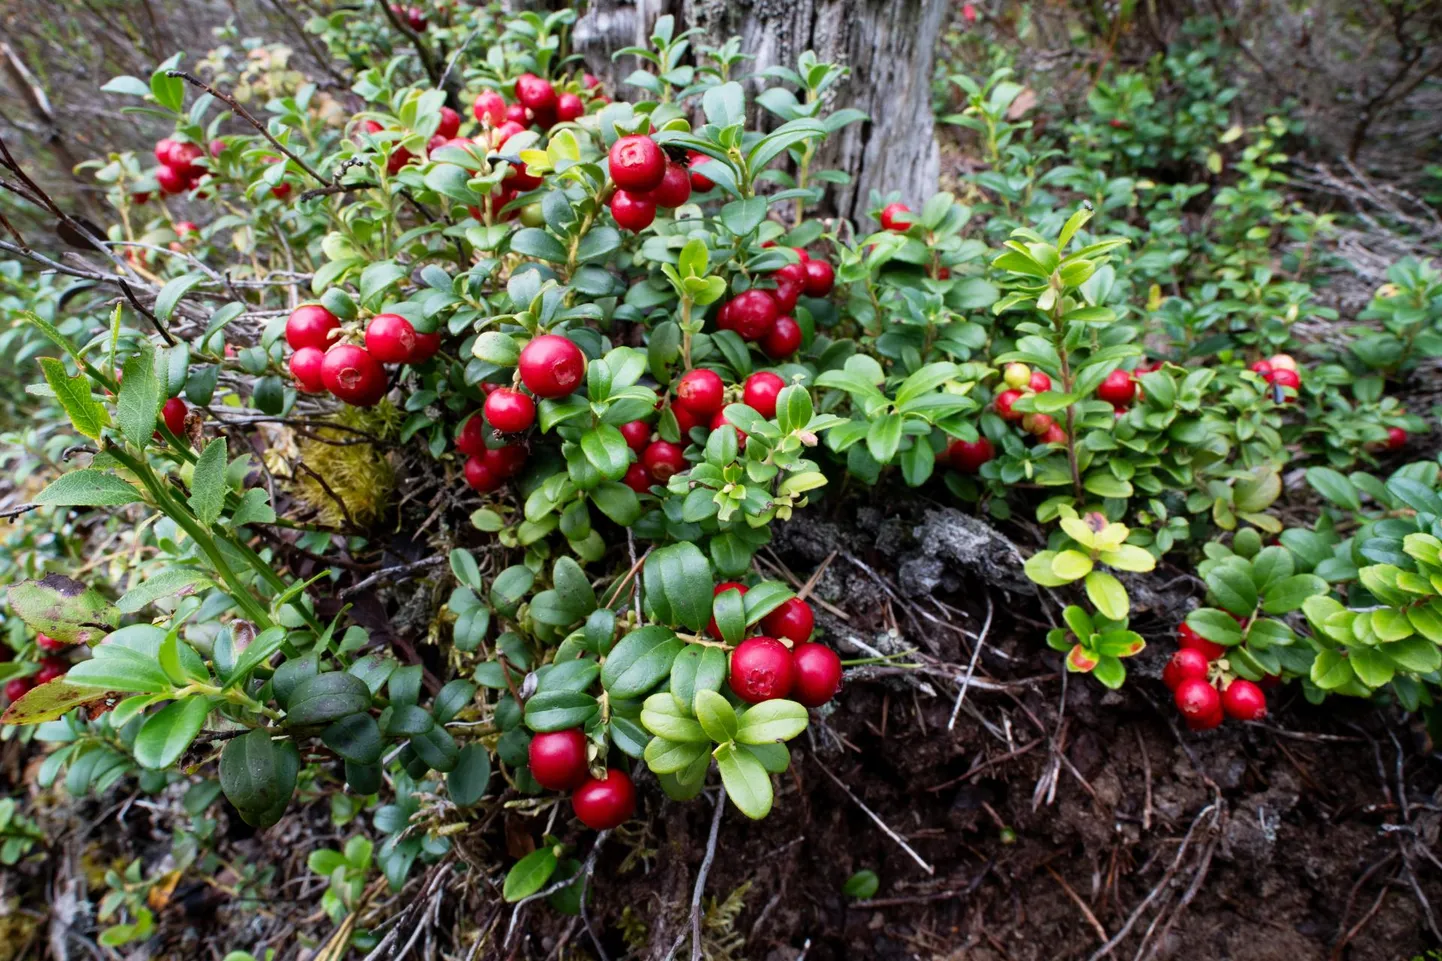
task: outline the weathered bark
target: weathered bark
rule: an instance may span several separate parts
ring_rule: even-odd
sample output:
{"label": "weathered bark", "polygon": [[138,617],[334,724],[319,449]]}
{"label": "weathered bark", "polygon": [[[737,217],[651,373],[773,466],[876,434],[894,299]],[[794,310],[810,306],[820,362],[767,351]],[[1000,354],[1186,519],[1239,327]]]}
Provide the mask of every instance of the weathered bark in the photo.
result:
{"label": "weathered bark", "polygon": [[634,69],[634,62],[612,63],[611,52],[627,45],[644,45],[657,16],[674,14],[678,30],[695,27],[705,31],[702,43],[716,45],[734,35],[742,38],[744,52],[754,57],[745,68],[757,72],[775,64],[794,68],[799,54],[812,49],[821,60],[842,63],[851,74],[829,91],[828,108],[854,107],[868,113],[871,121],[853,124],[831,137],[814,163],[817,168],[838,168],[853,176],[850,186],[831,186],[826,207],[843,216],[864,221],[871,191],[900,190],[903,200],[915,208],[936,190],[939,170],[930,99],[935,42],[940,30],[945,4],[942,0],[593,0],[574,33],[576,49],[584,54],[592,72],[616,84]]}

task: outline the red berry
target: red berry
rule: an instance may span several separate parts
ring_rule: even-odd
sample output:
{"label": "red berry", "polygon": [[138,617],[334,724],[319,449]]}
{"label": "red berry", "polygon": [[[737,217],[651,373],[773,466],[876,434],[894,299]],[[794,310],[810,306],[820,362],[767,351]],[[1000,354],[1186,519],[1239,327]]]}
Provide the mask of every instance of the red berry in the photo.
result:
{"label": "red berry", "polygon": [[557,105],[557,96],[553,85],[547,80],[531,73],[521,74],[516,83],[516,96],[522,105],[534,112],[547,111],[554,111]]}
{"label": "red berry", "polygon": [[706,155],[690,150],[687,163],[691,186],[694,191],[704,193],[714,188],[714,182],[703,174],[696,172],[696,168],[712,159]]}
{"label": "red berry", "polygon": [[969,442],[958,439],[951,442],[948,448],[948,457],[954,469],[963,474],[977,474],[981,466],[995,457],[995,450],[992,441],[981,435],[975,442]]}
{"label": "red berry", "polygon": [[184,401],[177,397],[168,399],[163,406],[161,412],[165,425],[170,432],[179,438],[183,438],[186,417],[188,412],[188,408]]}
{"label": "red berry", "polygon": [[723,408],[725,385],[719,375],[709,369],[694,369],[682,376],[676,386],[676,402],[698,416],[710,416]]}
{"label": "red berry", "polygon": [[659,146],[649,137],[641,134],[619,138],[609,151],[610,177],[619,188],[636,193],[650,192],[662,184],[666,170],[666,160]]}
{"label": "red berry", "polygon": [[834,270],[830,263],[822,260],[812,260],[808,259],[805,263],[805,292],[809,297],[820,298],[829,295],[834,287],[835,275]]}
{"label": "red berry", "polygon": [[1267,360],[1259,360],[1250,365],[1250,370],[1260,375],[1269,382],[1272,380],[1273,367]]}
{"label": "red berry", "polygon": [[762,350],[773,359],[780,360],[791,356],[801,348],[803,337],[799,323],[793,317],[784,314],[777,318],[771,330],[761,341]]}
{"label": "red berry", "polygon": [[535,734],[529,745],[529,765],[532,776],[542,787],[552,790],[572,790],[585,783],[589,776],[587,756],[587,739],[579,728]]}
{"label": "red berry", "polygon": [[1183,622],[1178,626],[1178,640],[1180,648],[1199,651],[1208,661],[1216,660],[1226,653],[1226,647],[1207,640]]}
{"label": "red berry", "polygon": [[659,440],[649,444],[642,455],[641,462],[646,470],[656,483],[665,484],[677,473],[686,469],[687,464],[681,447],[663,440]]}
{"label": "red berry", "polygon": [[661,184],[650,192],[649,198],[659,207],[676,208],[686,203],[689,199],[692,187],[686,167],[667,161]]}
{"label": "red berry", "polygon": [[68,671],[70,664],[67,660],[55,657],[45,657],[40,662],[41,666],[39,671],[34,675],[33,680],[36,685],[44,684],[64,676]]}
{"label": "red berry", "polygon": [[540,186],[543,181],[542,177],[531,174],[525,165],[518,166],[512,165],[510,171],[503,180],[505,187],[517,193],[524,193],[535,189]]}
{"label": "red berry", "polygon": [[500,127],[507,119],[507,106],[503,96],[493,90],[485,90],[474,101],[472,110],[476,120],[488,124],[493,127]]}
{"label": "red berry", "polygon": [[515,475],[525,464],[527,457],[527,449],[520,445],[508,445],[499,448],[487,449],[482,456],[482,461],[493,477],[505,479]]}
{"label": "red berry", "polygon": [[683,441],[689,437],[691,429],[702,423],[702,419],[684,407],[673,403],[670,408],[676,420]]}
{"label": "red berry", "polygon": [[292,354],[289,363],[290,370],[301,390],[308,393],[318,393],[325,390],[322,370],[325,354],[319,347],[303,347]]}
{"label": "red berry", "polygon": [[754,637],[744,641],[731,653],[728,678],[731,688],[743,701],[752,704],[785,697],[790,693],[794,679],[794,666],[791,653],[780,641],[769,637]]}
{"label": "red berry", "polygon": [[387,173],[391,175],[395,174],[403,167],[415,160],[414,155],[406,148],[402,146],[396,146],[387,159]]}
{"label": "red berry", "polygon": [[642,464],[638,462],[630,464],[623,478],[623,483],[637,493],[646,493],[652,485],[652,480],[650,475]]}
{"label": "red berry", "polygon": [[286,342],[294,352],[309,345],[323,350],[330,346],[330,332],[340,329],[340,320],[318,303],[303,303],[290,312],[286,320]]}
{"label": "red berry", "polygon": [[1399,427],[1390,427],[1386,429],[1388,437],[1386,443],[1387,449],[1392,450],[1398,450],[1405,446],[1408,440],[1408,435],[1406,431]]}
{"label": "red berry", "polygon": [[1064,429],[1058,424],[1053,423],[1038,439],[1040,443],[1047,444],[1065,444],[1067,441],[1067,435]]}
{"label": "red berry", "polygon": [[4,692],[6,699],[13,703],[21,698],[34,687],[34,683],[30,677],[16,677],[5,683]]}
{"label": "red berry", "polygon": [[36,635],[36,644],[39,649],[47,652],[56,653],[64,651],[72,646],[64,642],[54,639],[42,633]]}
{"label": "red berry", "polygon": [[1044,435],[1057,423],[1050,415],[1032,412],[1022,416],[1022,426],[1027,432],[1039,437]]}
{"label": "red berry", "polygon": [[169,153],[169,159],[163,162],[184,177],[193,178],[203,172],[203,168],[196,166],[194,162],[202,157],[205,152],[197,144],[187,143],[173,143]]}
{"label": "red berry", "polygon": [[189,221],[182,221],[174,224],[174,229],[177,235],[183,237],[188,234],[197,233],[198,229],[194,223]]}
{"label": "red berry", "polygon": [[[713,589],[713,599],[726,591],[734,590],[738,592],[741,596],[748,592],[747,586],[738,582],[722,582]],[[709,620],[707,630],[711,637],[720,639],[722,635],[713,615]]]}
{"label": "red berry", "polygon": [[809,604],[800,598],[792,597],[764,617],[760,625],[767,634],[790,640],[798,645],[810,639],[814,626],[814,614]]}
{"label": "red berry", "polygon": [[350,344],[338,344],[326,353],[322,367],[323,382],[326,389],[344,402],[353,406],[366,407],[373,406],[384,396],[386,389],[386,376],[381,363],[363,348]]}
{"label": "red berry", "polygon": [[573,121],[584,115],[585,107],[581,98],[573,93],[565,93],[558,97],[556,108],[556,116],[559,121],[566,122]]}
{"label": "red berry", "polygon": [[594,830],[605,830],[617,827],[633,816],[636,806],[636,791],[630,778],[622,769],[610,768],[603,779],[590,778],[572,794],[572,804],[575,815],[585,825]]}
{"label": "red berry", "polygon": [[1130,403],[1136,394],[1136,385],[1129,371],[1118,369],[1111,372],[1097,389],[1097,397],[1113,405],[1126,404]]}
{"label": "red berry", "polygon": [[1015,422],[1022,420],[1024,413],[1020,411],[1014,410],[1013,406],[1022,396],[1020,391],[1012,389],[1003,391],[997,394],[993,401],[993,405],[996,412],[1004,421]]}
{"label": "red berry", "polygon": [[652,432],[652,428],[647,422],[637,420],[622,424],[619,429],[629,448],[638,454],[642,453],[649,444]]}
{"label": "red berry", "polygon": [[437,129],[437,135],[447,140],[454,137],[458,134],[461,122],[461,117],[456,111],[447,106],[442,106],[439,111],[440,119]]}
{"label": "red berry", "polygon": [[1033,371],[1028,385],[1032,391],[1039,393],[1049,391],[1052,386],[1052,382],[1049,376],[1045,373],[1041,371]]}
{"label": "red berry", "polygon": [[1267,716],[1267,707],[1265,695],[1258,685],[1248,680],[1239,678],[1231,682],[1224,690],[1221,697],[1223,711],[1228,718],[1240,721],[1259,721]]}
{"label": "red berry", "polygon": [[779,376],[772,372],[762,371],[749,376],[743,384],[743,402],[767,419],[775,418],[778,396],[787,383]]}
{"label": "red berry", "polygon": [[880,221],[883,228],[889,230],[903,232],[909,228],[914,220],[914,216],[910,208],[905,204],[897,202],[886,205],[881,212]]}
{"label": "red berry", "polygon": [[501,388],[491,393],[486,399],[484,405],[485,418],[494,427],[503,433],[515,433],[526,430],[535,423],[536,407],[531,397],[519,391],[509,388]]}
{"label": "red berry", "polygon": [[455,446],[458,452],[467,456],[483,456],[486,450],[484,437],[485,431],[485,423],[483,417],[478,414],[473,414],[463,422],[456,436]]}
{"label": "red berry", "polygon": [[1182,681],[1190,678],[1206,680],[1210,662],[1202,652],[1193,648],[1181,648],[1172,657],[1163,671],[1162,679],[1168,688],[1175,691]]}
{"label": "red berry", "polygon": [[585,71],[582,78],[583,86],[589,89],[594,89],[602,84],[599,78]]}
{"label": "red berry", "polygon": [[431,359],[439,351],[441,344],[441,336],[439,332],[423,333],[416,331],[415,336],[416,340],[415,347],[407,362],[413,365],[419,365]]}
{"label": "red berry", "polygon": [[831,649],[819,643],[802,643],[795,648],[792,655],[795,676],[790,698],[807,707],[818,707],[830,701],[840,689],[842,668],[839,656]]}
{"label": "red berry", "polygon": [[1299,390],[1301,385],[1301,380],[1297,371],[1284,368],[1275,368],[1270,378],[1271,383],[1277,386]]}
{"label": "red berry", "polygon": [[486,464],[483,456],[471,456],[467,461],[464,467],[464,476],[467,484],[478,493],[489,493],[501,485],[502,479],[494,474]]}
{"label": "red berry", "polygon": [[410,321],[396,314],[379,314],[370,321],[365,332],[365,347],[375,359],[383,363],[406,363],[416,349],[416,333]]}
{"label": "red berry", "polygon": [[[800,285],[803,290],[807,279],[806,270],[806,264],[803,260],[792,263],[786,263],[772,274],[779,287],[784,283],[790,283]],[[774,245],[774,242],[766,242]]]}
{"label": "red berry", "polygon": [[281,183],[271,189],[270,193],[277,199],[284,200],[291,192],[291,185],[288,183]]}
{"label": "red berry", "polygon": [[962,7],[962,14],[964,19],[969,23],[975,23],[977,18],[977,10],[973,3],[964,3]]}
{"label": "red berry", "polygon": [[173,168],[166,166],[162,166],[157,169],[155,176],[158,184],[164,193],[173,195],[183,192],[188,186],[188,179]]}
{"label": "red berry", "polygon": [[618,189],[612,195],[609,205],[614,220],[620,228],[634,232],[639,232],[647,228],[654,222],[656,214],[656,204],[648,195],[635,193],[626,190]]}
{"label": "red berry", "polygon": [[164,138],[156,142],[153,153],[158,164],[165,166],[172,166],[171,152],[174,147],[178,146],[177,142],[169,138]]}
{"label": "red berry", "polygon": [[1215,687],[1205,680],[1197,678],[1182,679],[1175,690],[1174,700],[1178,709],[1188,721],[1205,719],[1214,713],[1220,713],[1221,698]]}
{"label": "red berry", "polygon": [[735,297],[730,301],[727,311],[730,326],[743,340],[758,341],[771,332],[779,314],[778,306],[775,298],[769,291],[753,288]]}
{"label": "red berry", "polygon": [[556,398],[569,395],[581,385],[586,373],[586,359],[582,351],[573,341],[559,335],[545,334],[532,339],[521,352],[518,364],[522,382],[533,394],[542,398]]}

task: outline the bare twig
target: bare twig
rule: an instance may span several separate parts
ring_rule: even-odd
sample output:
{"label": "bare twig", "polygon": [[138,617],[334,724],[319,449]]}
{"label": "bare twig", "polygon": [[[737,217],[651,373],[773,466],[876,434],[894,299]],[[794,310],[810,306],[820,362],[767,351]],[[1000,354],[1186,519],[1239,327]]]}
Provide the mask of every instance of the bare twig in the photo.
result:
{"label": "bare twig", "polygon": [[719,790],[707,845],[706,853],[699,870],[692,897],[691,908],[692,961],[701,961],[702,954],[701,935],[701,904],[706,881],[715,856],[720,825],[727,800],[727,794],[723,785]]}
{"label": "bare twig", "polygon": [[948,731],[953,730],[962,705],[972,680],[980,653],[984,645],[992,623],[994,608],[993,599],[988,591],[987,600],[987,614],[981,631],[975,640],[972,654],[966,674],[963,680],[947,726]]}
{"label": "bare twig", "polygon": [[838,777],[825,767],[818,763],[817,767],[829,778],[889,837],[895,842],[928,874],[935,874],[935,869],[928,863],[896,832],[891,828],[847,787]]}
{"label": "bare twig", "polygon": [[373,573],[356,584],[341,591],[339,597],[343,599],[360,592],[376,583],[393,579],[397,582],[406,579],[409,575],[428,568],[446,564],[448,558],[437,556],[410,563],[384,568]]}
{"label": "bare twig", "polygon": [[1061,887],[1066,894],[1079,908],[1090,925],[1103,943],[1107,942],[1108,936],[1104,928],[1086,903],[1076,892],[1064,878],[1049,865],[1046,865],[1046,870]]}
{"label": "bare twig", "polygon": [[239,116],[257,130],[278,150],[294,162],[317,182],[323,184],[327,183],[327,179],[317,172],[305,161],[294,153],[269,132],[268,128],[254,116],[232,96],[221,92],[209,84],[183,70],[172,69],[167,71],[167,76],[176,77],[210,94],[225,103]]}

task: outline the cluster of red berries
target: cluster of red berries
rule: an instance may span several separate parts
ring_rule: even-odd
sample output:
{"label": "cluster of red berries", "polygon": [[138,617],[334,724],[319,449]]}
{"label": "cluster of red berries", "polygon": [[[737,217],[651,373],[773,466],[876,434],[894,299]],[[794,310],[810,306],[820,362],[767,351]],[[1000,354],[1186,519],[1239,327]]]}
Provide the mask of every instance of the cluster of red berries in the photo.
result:
{"label": "cluster of red berries", "polygon": [[167,194],[177,194],[194,187],[207,172],[205,165],[196,163],[203,157],[203,150],[196,144],[165,138],[155,143],[154,154],[160,165],[156,173],[156,179],[162,191]]}
{"label": "cluster of red berries", "polygon": [[405,22],[412,31],[419,32],[426,30],[428,22],[423,9],[419,7],[404,7],[398,4],[391,4],[390,9],[395,17]]}
{"label": "cluster of red berries", "polygon": [[802,248],[793,248],[799,260],[784,265],[774,272],[775,287],[770,289],[754,287],[740,294],[723,304],[717,313],[716,322],[719,329],[733,331],[745,341],[756,342],[769,357],[778,361],[791,356],[802,346],[802,330],[792,314],[801,295],[819,298],[828,296],[834,288],[835,276],[833,267],[824,260],[811,258]]}
{"label": "cluster of red berries", "polygon": [[373,406],[385,395],[387,380],[382,364],[420,364],[430,359],[440,348],[440,333],[418,333],[408,319],[395,314],[378,314],[370,321],[365,331],[364,345],[334,342],[341,326],[339,320],[321,304],[306,304],[296,308],[287,319],[284,337],[293,351],[289,364],[291,372],[301,389],[310,393],[329,392],[347,404],[360,407]]}
{"label": "cluster of red berries", "polygon": [[[826,645],[809,641],[814,625],[814,615],[810,606],[800,598],[791,598],[764,617],[760,626],[766,635],[745,639],[730,653],[728,684],[739,699],[751,704],[787,697],[809,707],[818,707],[830,701],[840,689],[842,665],[837,654]],[[745,595],[748,587],[736,582],[725,582],[715,587],[714,596],[733,590]],[[713,618],[707,627],[710,635],[720,638],[720,632]]]}
{"label": "cluster of red berries", "polygon": [[544,334],[532,339],[520,353],[517,366],[521,382],[529,393],[510,387],[485,384],[487,396],[482,409],[483,416],[471,415],[462,425],[456,440],[456,449],[468,458],[464,469],[467,484],[479,493],[488,493],[498,488],[524,466],[527,457],[526,448],[520,444],[509,444],[494,448],[488,447],[485,434],[486,423],[501,435],[519,435],[535,424],[537,410],[534,398],[554,399],[570,395],[584,382],[586,368],[586,356],[574,342],[560,335]]}
{"label": "cluster of red berries", "polygon": [[667,158],[659,146],[648,136],[639,134],[619,138],[611,147],[608,158],[611,179],[616,188],[608,202],[612,216],[619,227],[636,233],[650,226],[654,221],[658,207],[677,208],[689,200],[693,187],[693,177],[686,167]]}
{"label": "cluster of red berries", "polygon": [[579,820],[592,830],[605,830],[619,826],[634,814],[636,806],[636,791],[633,783],[626,771],[616,768],[608,769],[603,779],[591,776],[587,756],[587,739],[579,727],[559,731],[536,734],[529,745],[529,765],[531,773],[537,783],[548,790],[571,791],[573,811]]}
{"label": "cluster of red berries", "polygon": [[1178,629],[1179,648],[1163,671],[1163,682],[1173,691],[1175,703],[1190,729],[1196,731],[1213,729],[1220,725],[1224,717],[1240,721],[1255,721],[1264,718],[1267,712],[1265,695],[1259,685],[1241,677],[1226,682],[1220,671],[1213,671],[1214,663],[1225,654],[1226,648],[1206,640],[1184,623]]}
{"label": "cluster of red berries", "polygon": [[[70,645],[39,633],[36,638],[36,645],[39,650],[48,654],[39,660],[40,668],[34,675],[13,678],[4,685],[4,696],[11,702],[18,700],[35,687],[63,677],[68,671],[71,662],[59,655],[68,649]],[[8,657],[10,648],[0,645]]]}
{"label": "cluster of red berries", "polygon": [[[711,370],[698,368],[684,374],[675,384],[675,396],[670,406],[684,441],[693,427],[704,425],[711,431],[729,425],[736,430],[739,447],[745,448],[747,434],[730,423],[724,415],[726,387],[720,376]],[[673,475],[687,469],[683,446],[662,440],[651,440],[651,427],[644,421],[633,421],[619,428],[638,459],[628,469],[624,482],[638,493],[645,493],[653,484],[666,484]],[[787,384],[780,376],[767,370],[751,374],[743,384],[740,401],[768,420],[775,417],[778,396]]]}
{"label": "cluster of red berries", "polygon": [[[1295,397],[1295,392],[1300,390],[1301,382],[1300,373],[1294,358],[1286,354],[1277,354],[1265,360],[1259,360],[1252,364],[1250,369],[1264,378],[1268,383],[1281,388],[1288,388],[1294,393],[1290,396],[1279,393],[1285,403]],[[1405,443],[1405,431],[1402,439]]]}

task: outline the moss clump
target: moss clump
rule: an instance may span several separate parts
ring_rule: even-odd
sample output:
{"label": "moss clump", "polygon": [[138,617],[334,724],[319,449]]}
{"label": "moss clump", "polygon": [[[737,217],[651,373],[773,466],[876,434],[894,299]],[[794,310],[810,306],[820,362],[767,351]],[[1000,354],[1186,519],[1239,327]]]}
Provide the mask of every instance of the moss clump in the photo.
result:
{"label": "moss clump", "polygon": [[313,510],[317,521],[327,527],[342,528],[352,522],[361,527],[371,526],[384,514],[391,503],[396,484],[396,469],[391,457],[375,444],[364,442],[369,437],[382,441],[390,440],[399,429],[399,412],[386,401],[372,410],[346,407],[332,419],[338,427],[317,427],[296,439],[296,460],[310,470],[296,466],[291,475],[291,493],[299,501]]}

